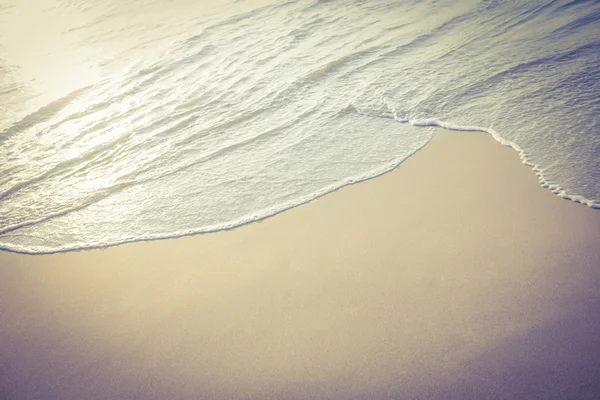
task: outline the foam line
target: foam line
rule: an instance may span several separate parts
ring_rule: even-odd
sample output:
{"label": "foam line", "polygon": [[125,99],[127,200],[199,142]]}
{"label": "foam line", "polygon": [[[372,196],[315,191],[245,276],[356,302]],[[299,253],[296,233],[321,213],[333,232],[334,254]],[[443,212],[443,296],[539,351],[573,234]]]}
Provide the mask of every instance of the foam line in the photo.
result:
{"label": "foam line", "polygon": [[476,126],[465,125],[461,125],[435,118],[423,119],[411,119],[400,113],[394,111],[377,114],[371,114],[358,109],[354,105],[350,108],[354,110],[359,114],[376,117],[393,119],[402,123],[408,123],[417,127],[439,127],[449,130],[460,131],[484,132],[491,135],[498,142],[515,150],[518,154],[523,164],[531,167],[538,178],[538,180],[543,187],[552,191],[552,193],[564,199],[585,205],[594,209],[600,209],[600,200],[596,200],[588,199],[583,196],[575,195],[569,193],[562,187],[550,181],[545,177],[543,167],[534,163],[528,153],[516,143],[506,139],[493,129]]}
{"label": "foam line", "polygon": [[[379,168],[360,175],[348,177],[301,198],[292,200],[276,206],[261,210],[238,219],[218,224],[188,230],[169,233],[159,233],[132,238],[124,238],[120,241],[108,243],[100,242],[72,245],[50,250],[44,247],[18,246],[4,247],[0,245],[0,250],[4,250],[27,254],[49,254],[77,250],[108,247],[125,243],[173,238],[233,229],[237,227],[265,219],[314,200],[348,185],[375,178],[392,170],[429,143],[429,140],[422,145],[412,148],[409,154],[393,161]],[[395,111],[376,114],[365,112],[350,104],[345,110],[352,110],[362,115],[378,118],[392,119],[401,123],[408,123],[417,127],[438,127],[450,130],[459,131],[486,132],[503,145],[513,148],[519,155],[522,162],[532,168],[535,172],[541,185],[549,189],[556,195],[562,198],[586,205],[595,209],[600,209],[600,201],[588,199],[582,196],[577,196],[567,193],[565,189],[548,181],[544,176],[543,169],[531,161],[529,155],[519,146],[515,143],[505,139],[497,132],[490,128],[458,124],[434,118],[424,119],[413,119]],[[67,210],[63,210],[35,221],[29,221],[13,226],[6,227],[0,231],[0,235],[12,232],[26,226],[33,225],[86,207],[92,203],[87,202],[83,205]],[[99,198],[94,198],[92,202],[99,200]]]}
{"label": "foam line", "polygon": [[[50,249],[46,247],[26,246],[15,246],[5,247],[0,244],[0,250],[24,254],[52,254],[78,250],[104,248],[127,243],[156,240],[170,239],[199,234],[203,234],[232,229],[268,218],[307,203],[349,185],[378,177],[394,169],[413,154],[423,148],[429,141],[410,149],[410,154],[392,161],[376,169],[363,174],[347,177],[340,181],[336,182],[306,196],[283,203],[276,206],[260,210],[254,213],[232,221],[173,233],[160,233],[140,236],[133,238],[125,238],[118,242],[99,242],[71,245]],[[26,222],[17,226],[6,227],[0,234],[9,233],[23,227],[45,221],[76,210],[75,208],[45,217],[37,221]],[[92,203],[86,203],[77,209],[83,209]]]}

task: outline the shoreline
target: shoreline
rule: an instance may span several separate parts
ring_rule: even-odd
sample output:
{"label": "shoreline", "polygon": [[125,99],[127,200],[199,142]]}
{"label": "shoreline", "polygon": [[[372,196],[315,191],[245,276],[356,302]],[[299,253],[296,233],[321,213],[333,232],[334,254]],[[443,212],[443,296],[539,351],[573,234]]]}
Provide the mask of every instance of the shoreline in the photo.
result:
{"label": "shoreline", "polygon": [[513,150],[499,144],[487,133],[436,130],[435,138],[392,171],[338,190],[265,219],[223,231],[147,242],[136,242],[104,248],[31,256],[0,250],[0,360],[7,378],[0,380],[0,395],[33,398],[268,398],[514,398],[595,398],[600,392],[600,303],[600,248],[600,213],[573,201],[566,201],[540,185],[528,166],[521,163]]}
{"label": "shoreline", "polygon": [[[159,236],[133,239],[111,244],[87,245],[50,251],[29,251],[6,248],[0,246],[0,252],[6,252],[24,255],[46,255],[84,251],[90,251],[137,243],[170,240],[234,230],[254,223],[258,223],[298,207],[300,207],[348,187],[375,179],[392,172],[418,153],[427,148],[433,138],[424,144],[406,158],[388,169],[387,167],[366,178],[353,178],[339,186],[332,188],[327,187],[298,203],[293,202],[282,206],[278,211],[268,213],[263,216],[255,217],[248,217],[243,220],[226,224],[222,227],[213,228],[209,227],[192,232],[177,233],[171,236]],[[539,185],[561,199],[588,207],[594,210],[600,210],[600,201],[592,200],[580,195],[571,195],[561,186],[549,182],[544,175],[543,170],[540,166],[530,161],[525,150],[515,143],[503,138],[497,131],[476,126],[463,126],[434,119],[435,120],[398,121],[403,123],[407,122],[415,126],[424,127],[434,127],[438,131],[445,131],[445,134],[456,132],[457,135],[465,132],[470,133],[482,133],[488,135],[496,142],[516,152],[521,163],[529,168],[536,177]]]}

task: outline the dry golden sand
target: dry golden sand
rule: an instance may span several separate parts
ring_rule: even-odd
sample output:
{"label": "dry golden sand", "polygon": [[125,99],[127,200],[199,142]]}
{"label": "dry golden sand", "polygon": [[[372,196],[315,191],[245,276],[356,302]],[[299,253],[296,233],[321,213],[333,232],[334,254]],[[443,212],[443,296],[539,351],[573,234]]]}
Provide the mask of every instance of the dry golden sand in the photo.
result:
{"label": "dry golden sand", "polygon": [[559,198],[539,186],[533,173],[519,162],[516,152],[497,143],[485,133],[438,132],[431,144],[389,174],[341,190],[271,218],[230,231],[171,240],[130,244],[107,249],[53,255],[29,256],[0,252],[0,399],[293,399],[402,399],[415,398],[598,399],[600,392],[600,212]]}

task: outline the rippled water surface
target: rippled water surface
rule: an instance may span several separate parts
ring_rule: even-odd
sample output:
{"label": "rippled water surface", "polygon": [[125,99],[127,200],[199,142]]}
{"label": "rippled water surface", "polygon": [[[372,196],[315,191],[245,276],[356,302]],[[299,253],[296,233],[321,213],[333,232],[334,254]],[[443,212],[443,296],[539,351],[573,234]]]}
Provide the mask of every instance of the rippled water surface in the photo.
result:
{"label": "rippled water surface", "polygon": [[430,141],[432,126],[486,131],[520,152],[524,161],[534,166],[543,184],[560,195],[600,209],[600,3],[596,1],[387,1],[188,1],[40,0],[35,3],[0,0],[0,247],[21,252],[50,252],[217,230],[255,220],[302,203],[347,184],[390,170]]}

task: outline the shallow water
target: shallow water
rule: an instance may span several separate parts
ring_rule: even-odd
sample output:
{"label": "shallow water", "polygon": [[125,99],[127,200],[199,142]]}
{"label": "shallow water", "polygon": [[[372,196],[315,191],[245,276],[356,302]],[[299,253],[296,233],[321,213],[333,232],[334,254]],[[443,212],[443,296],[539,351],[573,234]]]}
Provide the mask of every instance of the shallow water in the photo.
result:
{"label": "shallow water", "polygon": [[523,160],[533,166],[543,184],[560,195],[600,209],[600,3],[596,1],[530,1],[520,5],[494,1],[380,1],[361,2],[323,1],[213,1],[208,4],[183,0],[169,2],[142,0],[132,2],[41,0],[35,8],[13,0],[0,2],[0,248],[24,252],[51,252],[225,229],[277,213],[353,182],[367,179],[392,169],[431,140],[431,126],[485,131],[519,151]]}

